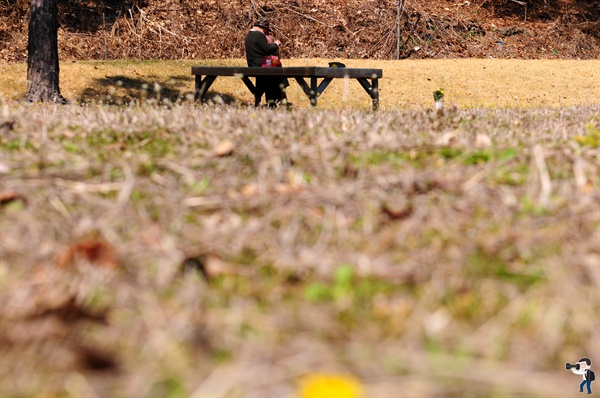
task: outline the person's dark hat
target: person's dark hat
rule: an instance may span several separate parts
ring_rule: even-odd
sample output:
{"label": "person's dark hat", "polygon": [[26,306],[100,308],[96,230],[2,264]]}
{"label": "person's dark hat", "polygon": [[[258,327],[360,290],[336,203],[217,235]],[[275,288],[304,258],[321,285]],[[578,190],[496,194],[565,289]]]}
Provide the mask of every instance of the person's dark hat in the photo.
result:
{"label": "person's dark hat", "polygon": [[270,22],[267,18],[263,17],[260,17],[254,24],[254,26],[260,27],[268,31],[270,31]]}

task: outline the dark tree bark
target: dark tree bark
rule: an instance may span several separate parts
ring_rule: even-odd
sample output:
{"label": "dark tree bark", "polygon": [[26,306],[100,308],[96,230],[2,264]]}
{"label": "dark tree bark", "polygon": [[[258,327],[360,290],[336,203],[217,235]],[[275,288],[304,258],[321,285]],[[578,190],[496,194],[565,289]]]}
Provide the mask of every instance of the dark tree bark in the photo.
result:
{"label": "dark tree bark", "polygon": [[60,93],[59,84],[58,40],[57,33],[57,0],[31,0],[28,42],[27,81],[27,100],[34,102],[46,101],[61,103],[67,102]]}

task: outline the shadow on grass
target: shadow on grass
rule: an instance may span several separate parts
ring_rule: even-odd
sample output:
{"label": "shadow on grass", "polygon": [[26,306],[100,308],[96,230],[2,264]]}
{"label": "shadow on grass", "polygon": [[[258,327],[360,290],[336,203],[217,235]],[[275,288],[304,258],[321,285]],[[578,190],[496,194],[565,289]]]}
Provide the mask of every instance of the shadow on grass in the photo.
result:
{"label": "shadow on grass", "polygon": [[[151,75],[140,78],[133,78],[128,76],[118,75],[95,79],[93,86],[86,88],[75,100],[80,103],[93,103],[124,104],[150,102],[169,104],[185,102],[190,102],[194,100],[194,91],[189,89],[193,83],[188,76],[180,75],[161,80],[156,76]],[[206,101],[210,103],[229,105],[239,104],[243,101],[230,95],[209,91],[206,96]]]}

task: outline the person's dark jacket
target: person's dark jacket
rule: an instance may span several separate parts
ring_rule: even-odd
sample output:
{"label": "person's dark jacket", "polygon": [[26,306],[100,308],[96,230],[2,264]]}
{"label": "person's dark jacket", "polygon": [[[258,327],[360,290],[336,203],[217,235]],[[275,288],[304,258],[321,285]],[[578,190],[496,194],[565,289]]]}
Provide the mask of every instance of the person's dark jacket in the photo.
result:
{"label": "person's dark jacket", "polygon": [[264,33],[257,31],[250,31],[246,37],[245,44],[247,63],[249,67],[261,67],[262,63],[263,57],[267,55],[278,55],[278,45],[274,43],[273,44],[269,44]]}
{"label": "person's dark jacket", "polygon": [[595,373],[590,369],[586,369],[585,378],[586,380],[591,381],[595,381]]}

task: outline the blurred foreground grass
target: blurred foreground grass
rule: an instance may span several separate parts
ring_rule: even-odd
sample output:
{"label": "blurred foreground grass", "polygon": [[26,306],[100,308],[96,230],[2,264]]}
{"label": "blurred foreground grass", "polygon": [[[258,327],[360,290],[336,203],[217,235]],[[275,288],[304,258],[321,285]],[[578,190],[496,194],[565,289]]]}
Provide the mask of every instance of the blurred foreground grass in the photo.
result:
{"label": "blurred foreground grass", "polygon": [[600,105],[520,110],[474,109],[435,113],[425,109],[377,112],[318,110],[275,111],[182,104],[171,106],[30,105],[4,102],[0,106],[0,395],[14,397],[104,397],[296,397],[302,393],[302,381],[314,373],[351,375],[367,397],[436,396],[573,396],[581,379],[564,370],[564,363],[587,355],[597,363],[600,357],[598,312],[600,308],[600,168],[598,144]]}
{"label": "blurred foreground grass", "polygon": [[[342,60],[348,67],[383,68],[383,78],[380,82],[381,108],[387,110],[432,108],[433,104],[432,92],[440,87],[445,89],[447,106],[455,105],[460,108],[523,108],[572,106],[598,103],[600,96],[600,60],[508,60],[486,59],[455,59],[451,60],[402,60],[396,61]],[[106,101],[111,103],[139,101],[151,96],[170,103],[192,96],[194,85],[191,67],[197,65],[222,66],[245,66],[245,59],[215,60],[137,61],[133,60],[61,62],[60,85],[63,96],[74,102]],[[370,99],[357,82],[334,79],[319,101],[319,108],[332,109],[370,109]],[[0,64],[0,92],[8,99],[22,98],[26,91],[26,64]],[[226,103],[253,104],[253,98],[239,78],[218,78],[209,92],[210,99],[217,96]],[[296,82],[291,80],[287,95],[296,108],[309,108],[309,102]],[[283,61],[285,66],[328,66],[329,59],[291,59]]]}

